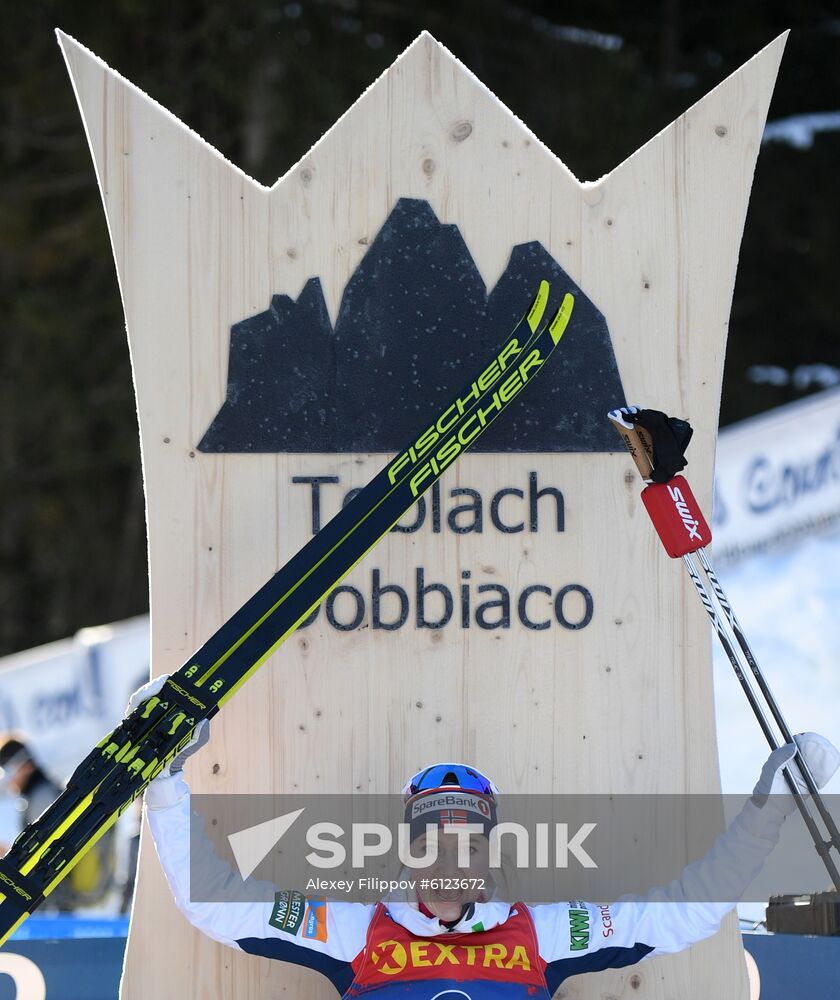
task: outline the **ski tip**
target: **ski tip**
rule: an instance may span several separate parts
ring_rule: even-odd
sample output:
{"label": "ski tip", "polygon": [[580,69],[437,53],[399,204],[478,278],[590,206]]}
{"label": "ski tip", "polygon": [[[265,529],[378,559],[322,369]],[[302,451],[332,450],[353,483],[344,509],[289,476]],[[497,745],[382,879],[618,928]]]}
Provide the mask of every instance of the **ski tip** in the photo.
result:
{"label": "ski tip", "polygon": [[536,332],[540,325],[548,302],[550,287],[549,282],[543,279],[540,283],[539,289],[531,305],[526,318],[532,333]]}
{"label": "ski tip", "polygon": [[574,296],[570,293],[566,293],[561,304],[550,325],[549,330],[555,345],[559,342],[567,326],[573,310],[574,304]]}

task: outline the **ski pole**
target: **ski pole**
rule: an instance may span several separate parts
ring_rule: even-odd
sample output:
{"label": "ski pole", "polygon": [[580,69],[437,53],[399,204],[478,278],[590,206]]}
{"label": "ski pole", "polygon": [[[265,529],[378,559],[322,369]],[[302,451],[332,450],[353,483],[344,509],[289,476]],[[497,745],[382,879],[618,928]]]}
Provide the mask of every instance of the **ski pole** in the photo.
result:
{"label": "ski pole", "polygon": [[[704,546],[711,540],[711,532],[685,480],[680,476],[666,476],[669,471],[658,469],[657,483],[648,486],[642,493],[642,499],[665,549],[672,558],[682,558],[685,566],[771,749],[775,750],[781,745],[751,684],[741,658],[745,661],[786,743],[794,744],[796,763],[828,832],[828,840],[824,839],[788,766],[783,769],[784,777],[816,848],[835,886],[840,887],[840,873],[830,853],[832,846],[840,853],[840,832],[824,801],[802,754],[767,683],[731,605],[715,573]],[[620,434],[643,480],[651,484],[656,466],[654,441],[646,429],[628,421],[624,412],[615,409],[608,416]],[[714,601],[702,579],[692,556],[695,552],[714,593]],[[725,626],[731,629],[737,648]],[[687,444],[691,429],[683,442]]]}
{"label": "ski pole", "polygon": [[[766,681],[749,644],[745,634],[717,577],[704,547],[700,547],[697,551],[701,564],[734,635],[761,692],[783,736],[785,743],[795,743],[793,735]],[[840,851],[840,832],[822,798],[818,787],[803,757],[800,754],[798,764],[810,793],[830,833],[833,843]]]}
{"label": "ski pole", "polygon": [[[828,829],[829,839],[825,840],[810,812],[790,770],[786,765],[783,771],[786,781],[813,841],[817,852],[823,861],[835,886],[840,885],[840,873],[830,854],[830,849],[833,845],[840,852],[840,839],[832,817],[826,808],[818,789],[814,792],[811,786],[816,787],[803,756],[792,736],[784,742],[791,742],[796,748],[795,759],[806,780],[814,802]],[[684,554],[682,559],[708,613],[723,648],[730,662],[765,735],[771,748],[776,750],[779,744],[764,711],[745,673],[737,651],[733,646],[722,620],[714,606],[708,590],[703,583],[692,560],[691,554]],[[702,548],[697,550],[699,556]]]}

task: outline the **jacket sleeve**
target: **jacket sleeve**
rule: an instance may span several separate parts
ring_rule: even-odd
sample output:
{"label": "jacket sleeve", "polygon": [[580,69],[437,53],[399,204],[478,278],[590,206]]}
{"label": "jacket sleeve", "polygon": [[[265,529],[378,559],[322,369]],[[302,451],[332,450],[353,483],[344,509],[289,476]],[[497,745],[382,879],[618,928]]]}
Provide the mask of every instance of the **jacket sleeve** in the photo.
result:
{"label": "jacket sleeve", "polygon": [[645,896],[626,896],[611,904],[572,903],[550,904],[532,907],[540,954],[558,984],[568,975],[630,965],[652,955],[677,952],[716,933],[725,915],[735,906],[762,867],[764,861],[778,841],[784,815],[775,809],[760,809],[751,799],[702,859],[687,866],[678,879],[649,891]]}
{"label": "jacket sleeve", "polygon": [[[249,887],[253,901],[233,902],[200,902],[192,900],[190,894],[190,792],[182,773],[157,778],[146,792],[147,816],[156,850],[177,906],[192,925],[216,941],[247,952],[311,967],[327,975],[342,993],[352,979],[351,962],[363,949],[374,906],[308,897],[297,891],[276,892],[273,886],[252,882]],[[217,857],[209,841],[205,838],[207,849],[202,858],[202,885],[218,889],[221,899],[225,885],[238,877],[227,863]],[[197,814],[192,822],[203,822]]]}

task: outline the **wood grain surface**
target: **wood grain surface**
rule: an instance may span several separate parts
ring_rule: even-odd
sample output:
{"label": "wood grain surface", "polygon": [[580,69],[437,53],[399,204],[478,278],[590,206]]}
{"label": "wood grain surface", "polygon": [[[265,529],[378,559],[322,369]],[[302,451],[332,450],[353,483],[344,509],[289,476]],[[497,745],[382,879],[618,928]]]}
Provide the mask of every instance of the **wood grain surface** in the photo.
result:
{"label": "wood grain surface", "polygon": [[[346,283],[399,197],[426,199],[442,222],[457,224],[490,290],[517,243],[539,240],[605,315],[627,399],[689,418],[695,427],[689,474],[696,496],[708,512],[728,318],[752,175],[785,37],[781,36],[608,175],[582,183],[449,52],[425,32],[273,188],[262,187],[73,39],[60,35],[99,178],[125,310],[139,415],[149,534],[153,671],[173,671],[310,536],[310,493],[293,476],[334,475],[341,481],[322,490],[325,517],[384,463],[382,454],[203,454],[195,448],[225,398],[231,324],[268,308],[273,293],[297,296],[308,278],[319,275],[333,322]],[[291,638],[213,722],[211,743],[187,769],[193,789],[204,792],[395,791],[414,768],[445,757],[470,760],[494,776],[502,791],[705,792],[718,790],[709,628],[679,563],[665,558],[641,508],[638,475],[616,436],[616,454],[485,454],[465,457],[443,478],[443,510],[454,487],[471,487],[483,497],[484,531],[390,534],[347,579],[369,595],[372,569],[412,593],[417,568],[455,590],[469,571],[475,604],[479,584],[502,584],[514,597],[510,628],[462,627],[458,612],[444,629],[416,629],[411,616],[403,629],[338,631],[323,620]],[[149,837],[144,835],[122,990],[123,1000],[335,995],[318,975],[235,952],[200,935],[176,912]],[[558,995],[577,998],[633,997],[642,1000],[746,999],[749,989],[734,916],[717,936],[683,954],[566,982]],[[551,627],[527,630],[516,618],[516,595],[537,582],[556,592],[572,583],[592,594],[593,619],[584,629],[566,629],[553,617],[548,596],[536,593],[527,608]],[[527,499],[530,474],[563,493],[565,530],[557,532],[553,497],[540,499],[538,531],[529,531]],[[490,498],[503,486],[522,489],[499,506],[510,522],[526,520],[523,532],[501,533],[489,521]],[[639,865],[653,864],[640,848]]]}

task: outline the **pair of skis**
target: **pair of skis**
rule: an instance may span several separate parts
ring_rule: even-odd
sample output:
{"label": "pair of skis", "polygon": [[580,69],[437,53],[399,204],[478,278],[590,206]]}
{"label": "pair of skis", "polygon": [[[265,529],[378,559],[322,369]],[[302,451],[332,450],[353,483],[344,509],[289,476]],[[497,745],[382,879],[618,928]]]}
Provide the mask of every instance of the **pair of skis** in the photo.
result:
{"label": "pair of skis", "polygon": [[[711,531],[685,479],[677,474],[666,481],[648,485],[642,493],[642,499],[668,555],[682,560],[771,749],[790,743],[796,744],[792,733],[764,677],[744,632],[716,575],[705,547],[711,540]],[[827,836],[822,833],[789,767],[785,767],[784,776],[816,848],[836,888],[840,889],[840,873],[831,853],[832,848],[840,854],[840,832],[824,801],[802,754],[797,747],[794,760],[804,779],[812,801],[826,828]],[[628,419],[625,411],[613,410],[608,415],[631,455],[643,480],[650,482],[656,462],[652,437],[646,430]],[[709,585],[704,583],[694,558],[695,554]],[[768,717],[768,710],[778,729],[780,741]],[[750,674],[758,690],[754,690]]]}
{"label": "pair of skis", "polygon": [[181,668],[170,676],[159,693],[144,702],[98,744],[80,764],[55,802],[17,837],[9,853],[0,860],[0,946],[38,906],[134,800],[188,742],[200,721],[211,718],[324,598],[505,409],[544,367],[563,335],[573,310],[574,297],[568,293],[550,322],[543,323],[549,296],[549,283],[543,280],[530,308],[492,360],[413,441],[217,631]]}

